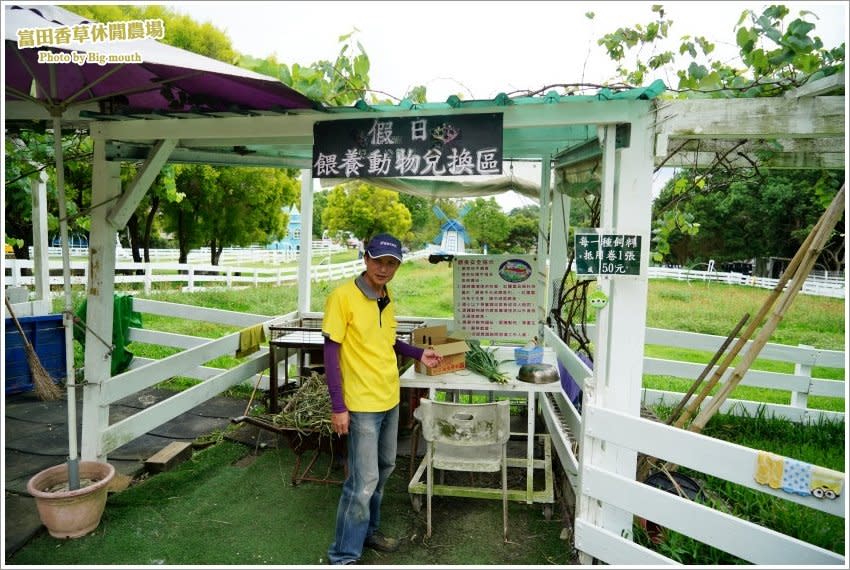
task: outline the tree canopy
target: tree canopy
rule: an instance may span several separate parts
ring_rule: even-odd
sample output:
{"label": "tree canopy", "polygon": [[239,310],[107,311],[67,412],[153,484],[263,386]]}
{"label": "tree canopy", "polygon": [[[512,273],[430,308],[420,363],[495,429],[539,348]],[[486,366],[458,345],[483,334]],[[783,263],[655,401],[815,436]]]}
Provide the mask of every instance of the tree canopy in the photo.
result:
{"label": "tree canopy", "polygon": [[345,232],[350,232],[358,239],[365,240],[378,233],[387,232],[405,240],[412,225],[410,212],[399,200],[398,192],[376,187],[357,181],[351,181],[334,187],[329,194],[326,206],[322,215],[323,224],[332,234],[340,236]]}

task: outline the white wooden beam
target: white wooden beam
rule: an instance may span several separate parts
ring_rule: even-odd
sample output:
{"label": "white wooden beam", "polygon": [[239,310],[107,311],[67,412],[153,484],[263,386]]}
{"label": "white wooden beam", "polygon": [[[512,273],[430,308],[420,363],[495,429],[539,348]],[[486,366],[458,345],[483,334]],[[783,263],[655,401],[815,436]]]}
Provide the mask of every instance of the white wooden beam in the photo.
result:
{"label": "white wooden beam", "polygon": [[834,92],[844,88],[845,84],[845,78],[843,73],[836,73],[836,74],[813,81],[811,81],[793,90],[784,93],[784,97],[789,98],[812,97]]}
{"label": "white wooden beam", "polygon": [[[6,101],[4,111],[4,121],[36,121],[41,120],[45,121],[54,119],[49,111],[42,104],[32,101]],[[92,120],[80,116],[80,111],[86,111],[99,112],[99,105],[96,103],[86,103],[88,104],[72,105],[63,111],[62,116],[62,121],[65,126],[75,122],[88,123]]]}
{"label": "white wooden beam", "polygon": [[[317,112],[296,115],[213,118],[165,119],[155,121],[135,120],[104,122],[92,122],[91,127],[92,136],[118,140],[150,142],[164,138],[176,138],[197,143],[201,138],[219,142],[227,141],[247,144],[266,141],[273,145],[288,140],[295,143],[312,138],[313,125],[318,121],[353,119],[376,119],[411,114],[402,110],[385,112],[370,111],[335,114]],[[504,130],[534,127],[552,128],[561,125],[575,125],[623,123],[636,113],[647,113],[652,102],[645,100],[619,100],[615,101],[592,101],[572,103],[500,106],[496,105],[474,108],[444,108],[424,110],[416,113],[421,116],[463,114],[502,113]]]}
{"label": "white wooden beam", "polygon": [[41,170],[38,177],[31,181],[33,233],[33,270],[35,299],[47,302],[48,306],[51,302],[50,295],[48,250],[47,195],[46,191],[47,175],[45,171]]}
{"label": "white wooden beam", "polygon": [[539,192],[539,201],[540,213],[538,221],[538,230],[536,254],[537,302],[538,324],[538,338],[542,341],[544,334],[544,328],[548,310],[547,298],[549,297],[549,285],[552,273],[547,266],[547,261],[550,244],[551,232],[551,207],[553,199],[551,187],[551,156],[547,154],[541,157],[541,180]]}
{"label": "white wooden beam", "polygon": [[310,277],[312,264],[312,226],[313,204],[313,181],[311,169],[303,169],[301,175],[301,226],[300,247],[298,269],[298,314],[303,315],[311,310],[311,281]]}
{"label": "white wooden beam", "polygon": [[116,231],[124,228],[127,222],[156,178],[167,161],[171,153],[178,143],[178,139],[167,139],[158,141],[151,150],[147,159],[131,183],[115,205],[108,211],[107,220]]}
{"label": "white wooden beam", "polygon": [[727,154],[723,152],[704,152],[682,151],[677,152],[671,156],[656,156],[655,166],[694,168],[700,167],[704,168],[715,164],[718,160],[718,154],[724,157],[721,162],[725,166],[732,168],[751,168],[756,165],[762,168],[783,169],[817,169],[840,170],[846,167],[845,153],[841,152],[813,153],[815,152],[783,153],[760,157],[737,151]]}
{"label": "white wooden beam", "polygon": [[736,139],[786,139],[790,138],[843,137],[845,130],[845,98],[841,96],[823,96],[814,98],[790,99],[776,98],[726,99],[699,99],[666,101],[657,107],[657,130],[669,137],[677,137],[703,139],[715,138]]}
{"label": "white wooden beam", "polygon": [[[100,435],[109,426],[108,405],[103,405],[101,390],[106,381],[111,377],[112,336],[114,305],[114,277],[116,257],[115,230],[107,220],[107,208],[101,207],[92,209],[89,248],[89,266],[87,292],[86,334],[85,349],[85,380],[83,400],[82,439],[81,456],[83,460],[106,460],[99,447]],[[106,161],[104,140],[94,137],[92,204],[107,204],[121,193],[120,164]]]}

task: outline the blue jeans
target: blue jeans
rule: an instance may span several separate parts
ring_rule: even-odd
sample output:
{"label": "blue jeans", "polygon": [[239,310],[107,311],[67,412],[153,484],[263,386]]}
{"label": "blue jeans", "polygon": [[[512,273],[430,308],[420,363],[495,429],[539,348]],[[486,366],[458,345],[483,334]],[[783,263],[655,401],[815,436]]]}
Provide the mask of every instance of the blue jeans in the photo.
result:
{"label": "blue jeans", "polygon": [[399,410],[397,405],[386,412],[350,412],[350,421],[347,442],[348,466],[349,474],[343,486],[338,507],[335,530],[335,540],[327,551],[330,564],[341,564],[361,558],[365,540],[380,527],[380,510],[384,487],[395,466]]}

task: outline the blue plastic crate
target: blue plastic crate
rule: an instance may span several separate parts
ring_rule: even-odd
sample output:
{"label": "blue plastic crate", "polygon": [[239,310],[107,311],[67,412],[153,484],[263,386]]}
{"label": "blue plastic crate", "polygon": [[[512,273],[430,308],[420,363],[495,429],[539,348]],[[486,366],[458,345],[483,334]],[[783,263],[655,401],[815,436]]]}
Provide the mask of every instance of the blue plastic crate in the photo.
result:
{"label": "blue plastic crate", "polygon": [[[21,317],[18,320],[42,365],[57,384],[66,377],[64,329],[61,314],[50,314],[41,316]],[[35,388],[26,354],[25,344],[11,317],[5,321],[5,358],[4,362],[5,380],[5,394],[13,394],[31,391]]]}
{"label": "blue plastic crate", "polygon": [[531,348],[515,348],[515,359],[518,365],[533,364],[538,364],[542,363],[543,357],[543,348],[539,346]]}

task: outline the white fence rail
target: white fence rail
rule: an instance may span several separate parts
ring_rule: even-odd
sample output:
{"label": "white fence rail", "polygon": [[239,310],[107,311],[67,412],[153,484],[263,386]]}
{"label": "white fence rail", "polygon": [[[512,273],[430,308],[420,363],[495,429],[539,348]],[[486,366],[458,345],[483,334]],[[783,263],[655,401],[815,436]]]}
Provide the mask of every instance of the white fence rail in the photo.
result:
{"label": "white fence rail", "polygon": [[[227,248],[223,250],[219,265],[209,265],[209,249],[203,248],[190,251],[187,264],[176,264],[179,252],[173,249],[150,250],[151,263],[135,263],[130,261],[129,249],[120,249],[116,269],[116,283],[143,283],[147,294],[153,283],[182,283],[185,291],[194,291],[204,283],[208,286],[234,287],[264,283],[279,284],[295,280],[296,268],[278,268],[273,266],[297,261],[299,253],[291,250],[273,250],[256,248]],[[708,285],[719,283],[772,289],[779,283],[777,279],[755,277],[734,272],[701,271],[684,268],[649,267],[648,278],[664,278]],[[350,276],[352,265],[363,267],[361,262],[350,262],[331,267],[328,263],[329,254],[346,249],[326,240],[314,242],[312,252],[314,267],[312,273],[312,279],[332,279]],[[846,285],[844,273],[819,271],[810,275],[801,288],[801,293],[843,299],[846,295]],[[33,286],[32,260],[5,259],[4,264],[7,284],[14,286]],[[53,247],[48,249],[50,260],[50,286],[61,286],[61,249]],[[71,262],[73,284],[86,283],[87,261]],[[72,248],[71,257],[86,257],[89,251],[84,248]],[[408,260],[427,256],[428,250],[408,253]],[[270,264],[269,268],[244,267],[243,264],[259,264]]]}
{"label": "white fence rail", "polygon": [[[271,249],[258,246],[223,248],[220,257],[220,263],[282,263],[293,262],[298,259],[299,252],[295,248],[281,249]],[[331,240],[313,240],[311,252],[314,257],[319,257],[346,250],[345,246],[335,243]],[[177,262],[180,254],[179,249],[169,248],[151,248],[148,253],[151,262]],[[191,264],[208,264],[211,260],[209,246],[191,250],[187,257],[187,262]],[[118,260],[132,260],[132,254],[129,248],[117,247],[116,252]],[[88,257],[88,248],[78,247],[70,247],[69,252],[71,257]],[[52,246],[47,248],[48,256],[62,259],[61,247]],[[33,258],[33,247],[29,246],[29,257]]]}
{"label": "white fence rail", "polygon": [[[721,405],[720,411],[740,414],[745,412],[753,416],[762,406],[767,414],[797,422],[816,421],[822,417],[831,420],[844,420],[845,413],[814,409],[809,407],[809,396],[822,396],[845,399],[847,381],[813,377],[813,368],[818,367],[845,369],[845,351],[818,349],[807,345],[793,346],[768,343],[759,351],[759,359],[790,363],[794,365],[794,373],[771,372],[749,369],[743,377],[739,385],[788,391],[788,404],[778,404],[728,399]],[[716,352],[726,338],[722,336],[648,328],[646,332],[646,344],[701,350],[712,353]],[[645,357],[643,374],[672,376],[694,381],[705,368],[705,364]],[[685,394],[644,388],[644,404],[652,406],[657,404],[676,405]],[[733,372],[733,365],[724,373],[723,382]],[[753,341],[749,341],[741,351],[741,355],[751,346]],[[710,396],[704,400],[705,407],[712,401]],[[716,365],[711,372],[717,370]]]}
{"label": "white fence rail", "polygon": [[[696,283],[718,283],[750,286],[769,289],[775,288],[779,280],[771,278],[753,276],[735,272],[703,271],[685,268],[649,267],[648,278],[665,278]],[[804,283],[800,293],[839,298],[845,298],[846,292],[846,282],[843,272],[835,272],[813,271]]]}
{"label": "white fence rail", "polygon": [[[594,441],[644,454],[842,518],[847,518],[844,500],[823,500],[791,494],[757,484],[754,479],[758,451],[652,421],[585,404],[581,416],[563,394],[542,398],[540,408],[560,464],[578,501],[598,501],[609,508],[620,509],[674,530],[755,564],[776,565],[847,564],[843,556],[761,526],[679,497],[617,474],[600,464],[581,465],[579,459],[579,446],[591,446]],[[845,352],[767,344],[760,354],[763,358],[795,363],[795,374],[749,373],[742,383],[789,390],[789,406],[766,405],[767,412],[799,422],[825,416],[834,420],[845,420],[844,413],[808,409],[806,395],[813,394],[844,398],[846,381],[811,378],[812,367],[845,368]],[[634,542],[630,536],[621,536],[577,515],[575,526],[575,548],[608,564],[671,564],[675,562]],[[716,336],[648,328],[645,343],[712,351],[716,350],[724,339]],[[546,342],[554,349],[562,363],[582,387],[593,372],[547,327]],[[697,364],[644,358],[644,373],[675,375],[695,379],[704,367]],[[644,399],[650,404],[667,397],[675,405],[684,394],[646,390]],[[760,404],[755,402],[731,401],[720,409],[734,414],[744,409],[752,413]],[[847,488],[846,474],[842,487]]]}
{"label": "white fence rail", "polygon": [[[250,356],[246,361],[231,369],[221,369],[204,366],[210,361],[221,356],[236,353],[240,344],[240,332],[232,333],[217,339],[131,328],[129,338],[130,342],[141,342],[183,349],[178,354],[159,360],[134,357],[129,370],[112,377],[100,385],[85,388],[99,391],[99,407],[106,407],[123,398],[176,376],[182,376],[198,379],[202,382],[149,407],[134,415],[110,425],[84,426],[83,441],[96,441],[97,456],[105,457],[112,451],[228,389],[233,386],[255,378],[268,367],[268,349],[264,348]],[[267,316],[198,307],[133,298],[133,310],[143,313],[242,327],[271,322],[276,319]],[[108,421],[108,414],[100,414],[104,422]]]}
{"label": "white fence rail", "polygon": [[[151,292],[157,283],[178,284],[186,292],[193,292],[206,287],[219,287],[230,288],[268,284],[279,285],[297,281],[298,266],[285,267],[250,267],[231,265],[212,265],[168,263],[162,262],[138,263],[117,261],[115,272],[115,284],[141,284],[146,294]],[[363,270],[363,260],[356,260],[334,264],[327,263],[327,258],[314,257],[314,264],[311,269],[311,280],[318,281],[340,279],[357,275]],[[7,260],[4,264],[6,272],[6,284],[10,286],[34,286],[33,260]],[[86,285],[88,278],[88,261],[71,261],[71,285]],[[61,261],[50,260],[50,287],[62,287]],[[406,260],[427,256],[427,250],[406,254]],[[280,253],[269,250],[258,250],[257,255]],[[51,294],[59,295],[62,291],[55,291]]]}

